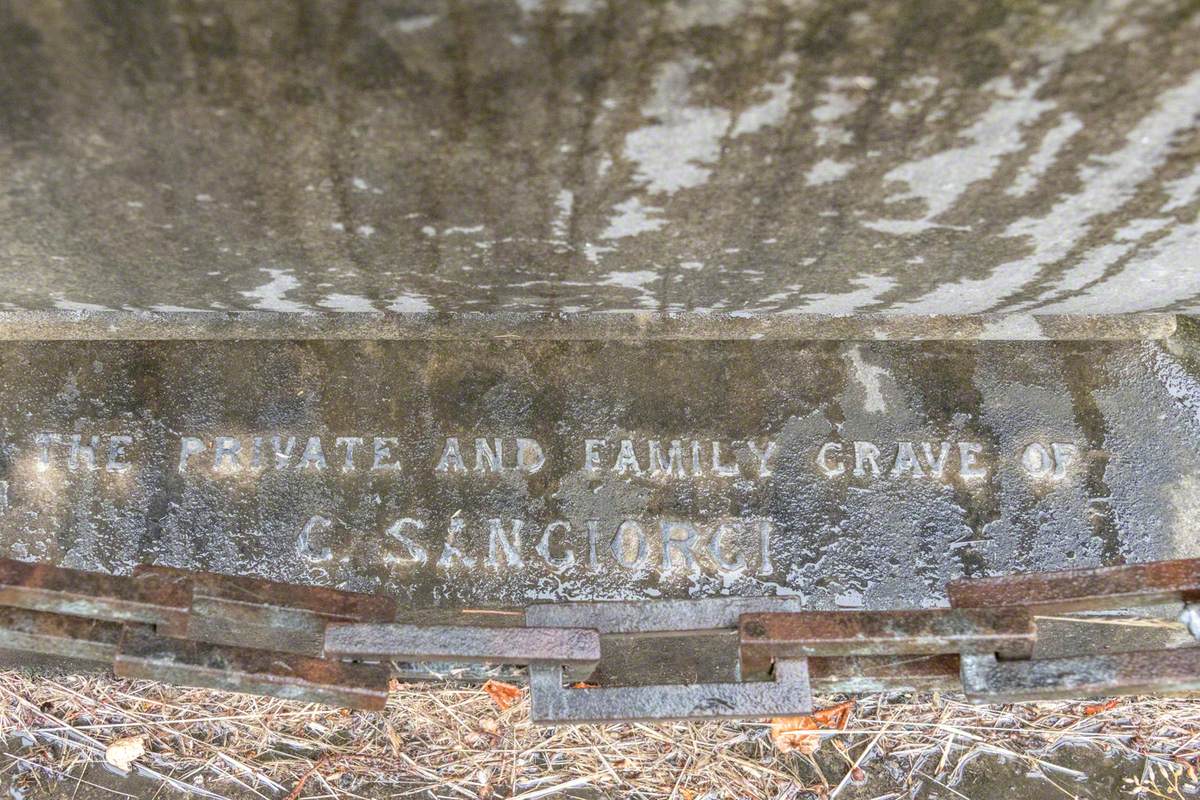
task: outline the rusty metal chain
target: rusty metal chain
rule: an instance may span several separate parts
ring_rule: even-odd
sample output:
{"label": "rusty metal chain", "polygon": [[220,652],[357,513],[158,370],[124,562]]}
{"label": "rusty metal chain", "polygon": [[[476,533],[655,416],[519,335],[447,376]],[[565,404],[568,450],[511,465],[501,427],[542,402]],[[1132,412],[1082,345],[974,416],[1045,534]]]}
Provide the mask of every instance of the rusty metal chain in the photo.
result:
{"label": "rusty metal chain", "polygon": [[[796,597],[537,604],[485,624],[466,615],[420,620],[405,619],[393,598],[242,577],[142,565],[129,577],[0,559],[0,650],[110,666],[117,675],[375,710],[385,707],[393,663],[432,662],[528,665],[533,719],[541,723],[770,716],[808,713],[813,689],[851,693],[884,690],[960,689],[972,702],[998,702],[1138,693],[1200,691],[1200,647],[1048,658],[1037,656],[1037,617],[1076,611],[1112,610],[1171,602],[1186,604],[1183,619],[1194,633],[1200,628],[1190,605],[1200,599],[1200,558],[1112,567],[954,581],[948,587],[951,608],[886,611],[811,611]],[[640,654],[643,660],[667,640],[694,642],[694,653],[732,649],[737,656],[725,676],[693,678],[673,664],[662,668],[663,680],[624,686],[620,666]]]}

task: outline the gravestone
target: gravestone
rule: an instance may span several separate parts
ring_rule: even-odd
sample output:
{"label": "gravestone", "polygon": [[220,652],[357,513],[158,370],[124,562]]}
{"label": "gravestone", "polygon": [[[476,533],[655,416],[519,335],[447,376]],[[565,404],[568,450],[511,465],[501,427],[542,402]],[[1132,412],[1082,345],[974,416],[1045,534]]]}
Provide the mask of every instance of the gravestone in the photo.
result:
{"label": "gravestone", "polygon": [[124,574],[145,562],[392,594],[414,609],[507,608],[548,600],[795,594],[820,609],[943,606],[945,581],[956,577],[1200,555],[1195,524],[1200,506],[1200,269],[1200,24],[1186,4],[831,3],[543,2],[300,4],[48,4],[20,0],[0,9],[0,556]]}

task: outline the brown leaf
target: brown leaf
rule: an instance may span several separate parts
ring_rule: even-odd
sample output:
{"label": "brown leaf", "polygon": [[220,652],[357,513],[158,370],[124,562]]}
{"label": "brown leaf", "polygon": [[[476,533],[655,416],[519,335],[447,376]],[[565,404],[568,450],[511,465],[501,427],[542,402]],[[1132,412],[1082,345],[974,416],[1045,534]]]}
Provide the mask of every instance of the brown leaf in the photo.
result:
{"label": "brown leaf", "polygon": [[824,726],[844,730],[850,719],[855,706],[855,701],[847,701],[834,706],[815,711],[812,716]]}
{"label": "brown leaf", "polygon": [[506,710],[520,700],[522,690],[517,686],[490,679],[481,687],[492,699],[501,710]]}
{"label": "brown leaf", "polygon": [[811,715],[775,718],[771,720],[770,736],[779,751],[784,753],[793,751],[811,756],[819,747],[822,739],[830,734],[819,732],[844,730],[849,720],[854,707],[854,701],[848,701],[831,707],[814,711]]}
{"label": "brown leaf", "polygon": [[107,763],[122,771],[128,771],[135,760],[145,753],[145,735],[138,735],[115,740],[106,747],[105,758]]}
{"label": "brown leaf", "polygon": [[1119,703],[1119,699],[1111,699],[1103,703],[1085,706],[1082,713],[1086,716],[1092,716],[1115,708]]}
{"label": "brown leaf", "polygon": [[805,755],[812,755],[819,747],[821,734],[811,732],[814,728],[818,727],[811,716],[772,718],[770,726],[770,736],[779,752],[786,753],[795,751]]}

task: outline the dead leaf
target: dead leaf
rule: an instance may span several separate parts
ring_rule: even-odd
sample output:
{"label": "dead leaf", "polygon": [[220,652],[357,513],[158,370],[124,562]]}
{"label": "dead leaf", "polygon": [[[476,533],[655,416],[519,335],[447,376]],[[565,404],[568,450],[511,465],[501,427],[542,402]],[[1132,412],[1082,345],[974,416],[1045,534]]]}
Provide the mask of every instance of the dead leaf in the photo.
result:
{"label": "dead leaf", "polygon": [[819,747],[822,739],[831,734],[820,731],[836,732],[845,729],[854,707],[854,701],[848,701],[837,705],[816,711],[811,715],[775,718],[771,720],[770,735],[777,749],[783,753],[795,751],[805,755],[812,755]]}
{"label": "dead leaf", "polygon": [[492,699],[501,710],[506,710],[520,700],[522,690],[517,686],[490,679],[481,687]]}
{"label": "dead leaf", "polygon": [[126,737],[115,740],[106,747],[105,758],[107,763],[122,771],[128,771],[134,761],[145,753],[145,735]]}
{"label": "dead leaf", "polygon": [[804,755],[812,755],[818,748],[820,744],[821,734],[811,732],[816,726],[812,717],[807,716],[772,718],[770,728],[770,736],[778,751],[782,753],[798,752]]}
{"label": "dead leaf", "polygon": [[1119,699],[1111,699],[1103,703],[1085,706],[1082,713],[1086,716],[1091,716],[1113,709],[1119,705]]}

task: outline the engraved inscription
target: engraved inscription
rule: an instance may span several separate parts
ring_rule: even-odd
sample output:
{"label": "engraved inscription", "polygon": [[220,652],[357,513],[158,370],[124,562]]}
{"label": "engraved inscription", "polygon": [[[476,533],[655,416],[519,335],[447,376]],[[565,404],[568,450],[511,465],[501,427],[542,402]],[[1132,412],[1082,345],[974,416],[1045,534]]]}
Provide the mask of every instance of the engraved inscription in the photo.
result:
{"label": "engraved inscription", "polygon": [[660,478],[739,477],[766,478],[772,474],[771,463],[777,452],[777,444],[770,440],[763,441],[725,442],[719,440],[651,439],[644,440],[587,438],[584,442],[583,470],[594,477],[608,474],[619,476],[633,475]]}
{"label": "engraved inscription", "polygon": [[983,479],[989,476],[982,443],[968,441],[901,441],[884,445],[868,441],[830,441],[821,445],[816,454],[816,463],[821,474],[830,479],[844,476],[876,478],[883,476],[891,478],[938,479],[955,475],[965,480]]}
{"label": "engraved inscription", "polygon": [[[425,466],[402,450],[400,436],[380,435],[307,436],[286,434],[182,436],[178,440],[175,465],[180,474],[214,475],[269,471],[301,473],[381,473],[425,469],[444,477],[496,474],[536,475],[548,465],[547,450],[536,439],[524,437],[447,437],[439,443],[437,459]],[[773,478],[781,446],[771,438],[741,440],[585,438],[580,444],[578,469],[589,478],[666,480],[725,479],[764,481]],[[828,479],[842,478],[983,479],[989,476],[998,458],[981,443],[967,440],[939,440],[882,442],[848,439],[824,441],[815,447],[811,461],[818,475]],[[61,467],[71,472],[88,471],[126,472],[134,467],[130,451],[136,441],[132,435],[42,432],[32,436],[38,471]],[[1078,446],[1067,441],[1032,441],[1015,454],[1024,471],[1033,478],[1066,479],[1081,457]]]}
{"label": "engraved inscription", "polygon": [[1044,479],[1061,480],[1067,476],[1068,470],[1078,457],[1078,448],[1070,443],[1052,442],[1047,445],[1040,442],[1032,442],[1023,450],[1021,464],[1031,477]]}
{"label": "engraved inscription", "polygon": [[42,432],[33,436],[37,454],[37,467],[39,471],[47,471],[55,462],[61,462],[70,472],[103,470],[115,473],[127,472],[132,466],[128,459],[127,449],[134,441],[132,436],[123,434],[107,435],[91,435]]}
{"label": "engraved inscription", "polygon": [[399,438],[387,436],[339,436],[333,437],[284,435],[248,437],[224,436],[209,437],[181,436],[178,452],[177,469],[181,473],[198,470],[207,470],[218,473],[235,473],[243,471],[323,471],[332,467],[346,473],[361,470],[374,472],[399,470],[403,467],[395,451],[399,445]]}
{"label": "engraved inscription", "polygon": [[[724,519],[703,523],[674,519],[624,519],[614,524],[595,519],[578,520],[556,519],[543,523],[523,519],[496,517],[469,520],[458,512],[439,526],[418,516],[399,518],[385,529],[390,546],[385,560],[396,569],[419,568],[431,564],[442,573],[481,568],[495,573],[545,568],[558,575],[615,571],[633,573],[739,575],[749,573],[762,577],[773,575],[775,569],[770,555],[773,526],[769,520],[756,518]],[[329,550],[314,549],[311,537],[314,528],[329,526],[326,517],[314,516],[297,539],[297,548],[309,563],[332,558]],[[440,552],[425,546],[437,526],[443,529]]]}
{"label": "engraved inscription", "polygon": [[[633,580],[668,581],[712,575],[726,581],[745,578],[788,584],[795,569],[795,546],[784,547],[787,558],[772,557],[776,521],[746,498],[760,491],[774,498],[804,484],[846,488],[861,502],[877,489],[892,493],[919,482],[928,486],[969,486],[984,492],[1005,462],[1012,466],[1003,472],[1046,487],[1067,483],[1082,470],[1088,454],[1073,443],[1052,437],[1026,441],[1010,452],[999,452],[969,437],[887,440],[866,436],[807,441],[765,435],[741,439],[692,436],[588,436],[550,448],[530,435],[447,435],[430,442],[396,431],[345,431],[319,435],[298,431],[182,433],[151,448],[129,432],[44,431],[31,435],[24,460],[48,484],[60,488],[84,477],[126,487],[142,467],[170,472],[185,483],[202,483],[207,491],[228,491],[240,501],[293,482],[308,496],[308,487],[334,487],[316,492],[293,530],[298,561],[330,575],[337,571],[347,537],[369,539],[386,569],[402,579],[424,569],[445,576],[530,576],[529,580],[564,580],[609,574]],[[568,481],[600,496],[609,491],[625,492],[646,510],[604,516],[593,509],[573,516],[546,502]],[[461,507],[447,518],[434,515],[424,491],[462,496]],[[350,503],[379,508],[378,515],[348,523],[345,508]],[[9,481],[0,485],[0,510],[8,506]],[[672,513],[681,503],[704,511]]]}

